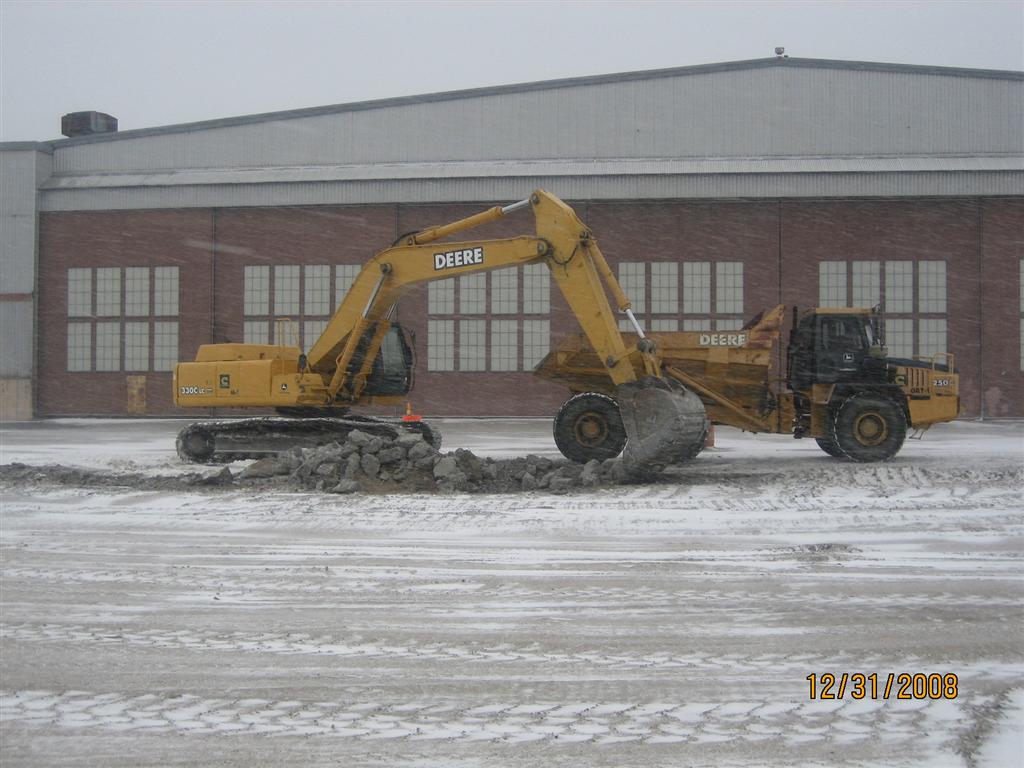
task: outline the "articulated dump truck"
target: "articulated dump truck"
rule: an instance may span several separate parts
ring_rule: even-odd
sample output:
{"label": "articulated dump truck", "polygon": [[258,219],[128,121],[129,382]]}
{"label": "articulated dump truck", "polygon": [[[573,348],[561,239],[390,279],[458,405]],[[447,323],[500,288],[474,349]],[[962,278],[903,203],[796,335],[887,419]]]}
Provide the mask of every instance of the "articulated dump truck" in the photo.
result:
{"label": "articulated dump truck", "polygon": [[[724,332],[653,332],[648,334],[660,357],[662,376],[680,383],[699,397],[711,422],[754,432],[780,433],[812,438],[830,456],[864,462],[888,460],[900,450],[909,429],[923,431],[936,423],[954,420],[960,411],[959,383],[951,355],[944,353],[929,358],[901,359],[888,358],[881,333],[884,324],[877,310],[860,308],[794,310],[787,348],[781,346],[786,307],[780,305],[756,317],[741,330]],[[566,386],[576,394],[564,404],[554,422],[555,440],[563,454],[579,462],[618,455],[626,439],[613,392],[602,373],[600,359],[582,335],[570,335],[541,361],[535,372],[540,377]],[[636,342],[632,334],[624,334],[627,346]]]}

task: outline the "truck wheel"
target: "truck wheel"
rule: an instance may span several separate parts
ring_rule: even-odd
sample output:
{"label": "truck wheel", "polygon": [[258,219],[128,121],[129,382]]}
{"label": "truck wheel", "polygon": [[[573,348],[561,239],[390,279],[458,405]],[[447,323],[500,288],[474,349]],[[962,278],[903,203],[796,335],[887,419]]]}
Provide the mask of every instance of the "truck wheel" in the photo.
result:
{"label": "truck wheel", "polygon": [[838,409],[833,424],[833,439],[845,456],[857,462],[870,462],[889,460],[900,450],[906,435],[907,423],[902,409],[891,399],[870,394],[852,396]]}
{"label": "truck wheel", "polygon": [[832,457],[839,458],[846,458],[846,454],[841,450],[836,442],[831,438],[824,438],[818,437],[816,441],[819,447],[827,454]]}
{"label": "truck wheel", "polygon": [[617,402],[613,398],[597,393],[582,393],[574,396],[563,404],[553,422],[553,434],[555,442],[563,456],[581,464],[594,459],[601,460],[615,457],[621,452],[626,442],[626,435]]}

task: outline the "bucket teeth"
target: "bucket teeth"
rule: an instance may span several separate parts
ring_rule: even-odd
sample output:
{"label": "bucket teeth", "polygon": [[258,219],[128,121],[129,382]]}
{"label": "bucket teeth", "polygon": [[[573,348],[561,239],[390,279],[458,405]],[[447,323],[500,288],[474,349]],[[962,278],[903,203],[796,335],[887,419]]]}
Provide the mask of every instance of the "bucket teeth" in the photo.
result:
{"label": "bucket teeth", "polygon": [[649,377],[620,386],[616,395],[627,436],[627,442],[622,455],[624,466],[629,473],[639,477],[656,475],[668,465],[685,461],[695,457],[703,446],[709,427],[703,404],[697,396],[674,380]]}

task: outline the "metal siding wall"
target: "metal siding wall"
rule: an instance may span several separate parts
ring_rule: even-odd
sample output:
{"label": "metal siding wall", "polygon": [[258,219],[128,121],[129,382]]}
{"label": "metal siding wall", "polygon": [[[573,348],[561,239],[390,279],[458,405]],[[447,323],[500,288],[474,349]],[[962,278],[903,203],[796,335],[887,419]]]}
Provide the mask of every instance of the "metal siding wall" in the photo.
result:
{"label": "metal siding wall", "polygon": [[33,345],[34,301],[0,301],[0,374],[0,378],[31,378],[33,374]]}
{"label": "metal siding wall", "polygon": [[183,132],[56,147],[57,173],[221,167],[505,159],[623,157],[737,157],[760,156],[1020,153],[1024,144],[1024,129],[1019,118],[1024,106],[1024,82],[1017,80],[829,69],[776,67],[586,85],[394,106]]}

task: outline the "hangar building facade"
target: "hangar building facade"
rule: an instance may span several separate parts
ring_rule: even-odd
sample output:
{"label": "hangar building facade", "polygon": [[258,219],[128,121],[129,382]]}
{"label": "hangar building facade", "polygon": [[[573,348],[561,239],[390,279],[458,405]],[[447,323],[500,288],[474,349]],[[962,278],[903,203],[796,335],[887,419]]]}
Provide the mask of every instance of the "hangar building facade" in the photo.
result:
{"label": "hangar building facade", "polygon": [[[272,342],[294,333],[308,349],[366,259],[406,232],[524,198],[540,186],[569,201],[593,229],[645,327],[657,330],[730,330],[773,304],[884,306],[891,355],[954,353],[961,373],[965,416],[1024,416],[1024,73],[778,57],[767,59],[531,83],[339,105],[49,141],[0,144],[0,324],[0,401],[5,419],[70,415],[173,415],[170,371],[178,359],[191,359],[200,343],[216,341]],[[552,415],[567,393],[530,375],[533,366],[574,324],[542,265],[430,283],[403,299],[398,319],[414,332],[419,373],[412,399],[420,413],[445,415]],[[479,229],[480,238],[531,233],[529,213]]]}

